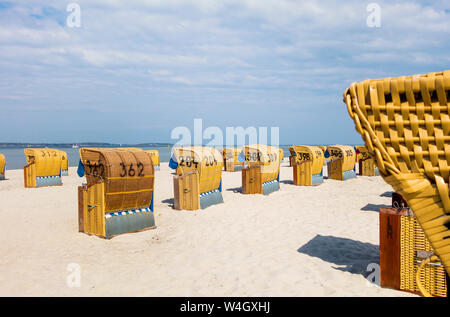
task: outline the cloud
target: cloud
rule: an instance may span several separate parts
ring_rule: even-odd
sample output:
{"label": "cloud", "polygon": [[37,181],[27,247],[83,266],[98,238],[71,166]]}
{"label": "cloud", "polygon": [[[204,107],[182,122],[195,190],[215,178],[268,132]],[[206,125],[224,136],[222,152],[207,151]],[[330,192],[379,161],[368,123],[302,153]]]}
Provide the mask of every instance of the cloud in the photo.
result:
{"label": "cloud", "polygon": [[[448,41],[450,30],[450,4],[446,1],[377,1],[381,8],[381,28],[369,28],[366,23],[368,2],[353,1],[236,0],[213,1],[207,0],[129,0],[76,0],[81,8],[81,28],[70,28],[65,24],[67,3],[54,0],[35,2],[18,0],[13,2],[0,2],[0,106],[17,115],[32,109],[63,109],[75,117],[88,110],[122,114],[124,108],[135,111],[144,117],[165,118],[168,137],[173,123],[188,120],[204,109],[216,109],[201,115],[210,116],[216,125],[235,120],[237,114],[248,119],[249,125],[267,120],[290,131],[298,129],[298,133],[316,131],[319,139],[324,140],[327,133],[323,126],[332,126],[335,121],[348,119],[340,96],[351,82],[365,79],[437,71],[449,68]],[[350,125],[348,129],[334,134],[359,140]],[[321,125],[303,118],[306,112],[311,116],[323,116]],[[290,110],[289,114],[269,110],[279,107]],[[34,135],[35,128],[31,124],[28,133]],[[85,126],[92,133],[96,130],[90,126]],[[54,114],[56,120],[64,114]],[[6,127],[0,128],[0,133],[6,132]],[[138,136],[145,142],[147,136]],[[131,134],[123,138],[136,138]],[[301,128],[296,120],[303,121]],[[220,114],[214,120],[213,113]]]}

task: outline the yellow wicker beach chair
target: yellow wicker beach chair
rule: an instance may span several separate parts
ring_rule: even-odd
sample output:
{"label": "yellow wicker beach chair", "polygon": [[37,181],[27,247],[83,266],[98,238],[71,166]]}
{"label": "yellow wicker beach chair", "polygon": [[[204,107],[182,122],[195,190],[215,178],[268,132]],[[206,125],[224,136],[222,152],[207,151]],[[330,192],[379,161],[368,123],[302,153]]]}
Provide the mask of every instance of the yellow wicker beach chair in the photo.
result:
{"label": "yellow wicker beach chair", "polygon": [[236,171],[241,171],[243,167],[243,163],[238,160],[239,153],[243,150],[236,148],[224,148],[222,151],[223,155],[225,171],[233,172]]}
{"label": "yellow wicker beach chair", "polygon": [[153,164],[155,168],[155,170],[159,170],[160,168],[160,158],[158,150],[145,150],[146,153],[150,155],[153,162]]}
{"label": "yellow wicker beach chair", "polygon": [[218,150],[210,147],[194,146],[178,147],[172,149],[172,156],[169,163],[169,167],[176,170],[176,176],[174,176],[174,208],[177,209],[191,210],[204,209],[212,205],[223,203],[222,190],[222,182],[223,156]]}
{"label": "yellow wicker beach chair", "polygon": [[355,146],[355,147],[357,154],[356,158],[357,164],[358,166],[359,164],[359,175],[362,176],[375,176],[375,166],[373,157],[368,153],[367,147],[363,146]]}
{"label": "yellow wicker beach chair", "polygon": [[[330,159],[331,161],[331,156],[325,157],[324,155],[324,165],[326,165],[327,164]],[[323,152],[325,156],[325,152],[327,151],[327,146],[318,146]]]}
{"label": "yellow wicker beach chair", "polygon": [[330,158],[330,160],[327,164],[328,172],[328,178],[331,179],[344,181],[356,177],[355,167],[356,161],[356,152],[353,146],[346,145],[329,145],[324,155]]}
{"label": "yellow wicker beach chair", "polygon": [[289,147],[290,155],[294,158],[293,162],[294,184],[297,185],[318,185],[323,183],[323,173],[324,157],[324,153],[320,147],[314,146],[298,145],[294,145]]}
{"label": "yellow wicker beach chair", "polygon": [[[349,113],[355,123],[356,130],[362,137],[369,152],[375,159],[381,176],[399,193],[405,198],[436,254],[440,258],[448,273],[450,273],[450,210],[449,185],[450,169],[450,71],[405,77],[370,80],[352,84],[344,93],[344,99]],[[436,261],[438,257],[434,255],[423,262],[417,273],[430,261]],[[430,295],[420,283],[418,283],[423,295]]]}
{"label": "yellow wicker beach chair", "polygon": [[0,154],[0,180],[4,180],[5,178],[6,163],[5,156],[2,154]]}
{"label": "yellow wicker beach chair", "polygon": [[244,146],[241,154],[245,159],[246,164],[248,168],[242,169],[242,193],[247,194],[262,194],[267,195],[280,189],[279,181],[280,167],[280,149],[276,147],[258,144],[252,145]]}
{"label": "yellow wicker beach chair", "polygon": [[61,150],[56,150],[60,152],[61,156],[61,175],[64,176],[68,176],[68,168],[69,164],[68,160],[68,156],[66,152]]}
{"label": "yellow wicker beach chair", "polygon": [[141,150],[131,150],[106,148],[81,148],[80,153],[80,162],[78,174],[86,177],[87,183],[78,188],[79,210],[78,216],[79,220],[79,231],[106,238],[110,238],[123,233],[139,231],[154,228],[155,224],[153,212],[154,182],[154,169],[152,161],[149,155]]}
{"label": "yellow wicker beach chair", "polygon": [[61,151],[56,149],[42,148],[26,148],[24,151],[28,165],[24,167],[24,183],[26,188],[62,185],[61,175],[62,157]]}

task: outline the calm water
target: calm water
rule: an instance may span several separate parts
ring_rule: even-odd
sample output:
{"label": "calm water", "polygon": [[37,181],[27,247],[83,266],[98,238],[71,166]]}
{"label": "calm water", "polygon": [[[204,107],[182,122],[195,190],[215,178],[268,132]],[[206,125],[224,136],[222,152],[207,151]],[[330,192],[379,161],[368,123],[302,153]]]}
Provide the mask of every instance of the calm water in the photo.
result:
{"label": "calm water", "polygon": [[[22,169],[26,165],[26,161],[23,148],[14,148],[12,149],[0,149],[0,153],[4,154],[6,159],[6,169]],[[66,152],[68,156],[69,160],[69,166],[73,167],[78,165],[80,158],[79,153],[79,149],[65,148],[57,148]],[[169,162],[170,158],[171,151],[171,147],[143,147],[142,149],[146,150],[150,150],[155,149],[159,151],[160,159],[161,162]],[[288,146],[279,146],[283,149],[285,157],[290,155],[289,154]]]}

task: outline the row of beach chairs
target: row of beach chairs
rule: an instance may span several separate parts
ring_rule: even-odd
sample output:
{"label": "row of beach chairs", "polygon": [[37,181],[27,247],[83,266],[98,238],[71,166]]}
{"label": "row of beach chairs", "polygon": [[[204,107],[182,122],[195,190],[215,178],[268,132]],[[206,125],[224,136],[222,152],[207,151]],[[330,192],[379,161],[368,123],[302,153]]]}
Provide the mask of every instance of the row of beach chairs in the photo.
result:
{"label": "row of beach chairs", "polygon": [[[355,164],[359,163],[359,172],[363,175],[373,175],[377,172],[400,196],[401,208],[380,209],[380,270],[381,286],[418,293],[427,296],[447,296],[448,275],[450,271],[450,197],[449,193],[450,173],[450,71],[415,76],[369,80],[353,84],[344,92],[344,102],[358,132],[365,143],[364,147],[332,146],[326,148],[302,146],[292,146],[290,160],[294,175],[294,183],[298,185],[318,185],[323,182],[322,169],[326,161],[329,178],[343,180],[354,178],[356,174]],[[87,183],[79,188],[79,225],[80,231],[108,238],[122,233],[154,228],[153,207],[154,165],[150,155],[139,149],[81,149],[81,163],[78,171],[80,176],[86,175]],[[221,153],[214,149],[193,147],[175,149],[169,165],[175,170],[174,183],[175,209],[197,209],[223,202],[221,175],[222,169],[232,171],[242,169],[242,192],[266,194],[279,189],[279,172],[282,153],[278,148],[259,146],[248,146],[239,151],[232,150]],[[42,179],[44,170],[62,176],[61,167],[55,158],[60,154],[53,152],[48,162],[43,167],[31,166],[40,163],[47,154],[30,155],[24,176],[31,175],[28,183],[48,185],[54,181]],[[0,172],[4,167],[4,158],[0,157]]]}

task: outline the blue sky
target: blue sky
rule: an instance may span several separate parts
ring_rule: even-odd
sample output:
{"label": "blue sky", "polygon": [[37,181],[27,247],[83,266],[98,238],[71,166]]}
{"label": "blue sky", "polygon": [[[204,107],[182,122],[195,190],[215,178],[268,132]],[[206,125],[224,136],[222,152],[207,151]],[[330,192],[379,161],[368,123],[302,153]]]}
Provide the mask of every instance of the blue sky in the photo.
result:
{"label": "blue sky", "polygon": [[76,142],[99,141],[124,143],[169,142],[172,129],[178,126],[193,127],[193,118],[203,118],[203,126],[279,127],[281,144],[303,144],[362,143],[342,101],[342,93],[352,82],[366,79],[417,74],[450,69],[450,3],[446,1],[377,1],[381,8],[381,28],[369,28],[366,23],[368,1],[218,0],[179,0],[129,1],[107,0],[74,1],[81,7],[81,28],[69,28],[66,23],[68,1],[0,1],[0,142]]}

